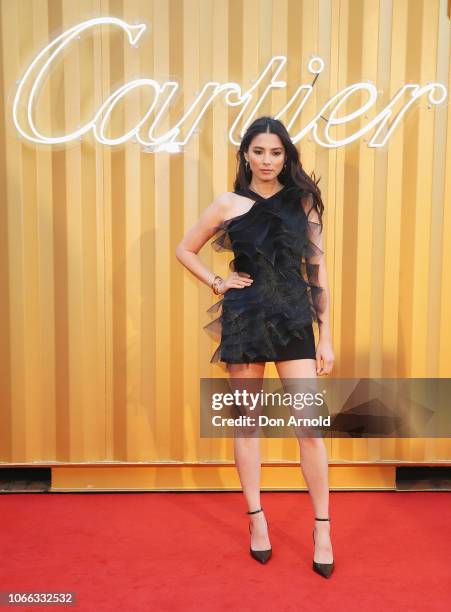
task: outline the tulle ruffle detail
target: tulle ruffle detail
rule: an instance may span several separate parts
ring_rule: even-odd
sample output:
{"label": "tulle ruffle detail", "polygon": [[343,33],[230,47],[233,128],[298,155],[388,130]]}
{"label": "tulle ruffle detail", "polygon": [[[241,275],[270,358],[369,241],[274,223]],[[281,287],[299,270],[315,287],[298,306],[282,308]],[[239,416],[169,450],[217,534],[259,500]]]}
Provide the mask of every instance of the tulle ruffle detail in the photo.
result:
{"label": "tulle ruffle detail", "polygon": [[304,328],[314,321],[320,322],[324,306],[324,291],[319,282],[319,267],[324,253],[318,245],[320,236],[320,224],[309,220],[300,200],[299,193],[293,194],[292,188],[284,188],[279,197],[257,200],[248,211],[225,221],[218,227],[211,245],[217,251],[233,251],[234,257],[229,264],[230,271],[247,272],[253,279],[253,284],[244,288],[231,288],[215,303],[206,312],[215,318],[203,328],[219,344],[210,361],[225,368],[225,363],[240,363],[278,360],[277,347],[286,346],[293,337],[304,339],[306,333]]}

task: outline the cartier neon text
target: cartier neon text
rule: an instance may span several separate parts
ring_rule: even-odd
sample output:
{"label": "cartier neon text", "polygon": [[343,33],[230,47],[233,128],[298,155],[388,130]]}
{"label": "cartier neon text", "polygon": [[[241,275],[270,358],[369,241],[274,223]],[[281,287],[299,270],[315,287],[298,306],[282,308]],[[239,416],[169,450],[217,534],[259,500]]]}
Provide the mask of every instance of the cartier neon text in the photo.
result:
{"label": "cartier neon text", "polygon": [[[164,134],[159,136],[154,135],[162,117],[168,108],[179,87],[178,82],[170,81],[160,83],[152,79],[144,78],[136,79],[121,86],[103,102],[90,120],[73,132],[62,136],[54,137],[41,133],[35,124],[34,110],[40,88],[46,73],[62,50],[85,31],[101,24],[107,24],[121,28],[126,34],[130,45],[136,46],[147,28],[146,24],[130,25],[120,19],[112,17],[101,17],[82,22],[62,33],[41,51],[32,62],[19,82],[13,105],[13,121],[22,137],[34,143],[53,144],[65,143],[79,139],[90,131],[98,142],[107,145],[117,145],[133,139],[149,151],[179,151],[187,142],[199,124],[203,115],[214,99],[222,96],[227,105],[239,107],[239,112],[229,131],[229,140],[237,146],[242,136],[271,90],[286,87],[286,82],[277,78],[288,60],[285,56],[274,56],[251,87],[243,92],[239,84],[232,82],[225,83],[207,82],[178,122]],[[369,147],[383,147],[409,107],[420,97],[427,94],[429,105],[442,103],[448,94],[444,84],[430,82],[426,85],[408,84],[403,86],[384,109],[354,133],[340,140],[334,140],[330,133],[332,127],[345,124],[359,117],[367,117],[366,113],[374,105],[379,92],[372,82],[360,82],[348,86],[332,97],[310,121],[297,133],[290,136],[295,144],[309,133],[320,146],[334,148],[351,143],[374,128],[374,133],[368,143]],[[132,91],[140,88],[150,90],[151,102],[137,123],[125,133],[115,138],[106,137],[106,129],[110,116],[116,105]],[[313,89],[311,85],[300,85],[288,102],[274,117],[284,118],[289,131],[310,97]],[[355,111],[344,116],[337,116],[340,109],[352,95],[364,90],[368,95],[367,101]],[[308,69],[313,74],[320,74],[324,68],[323,59],[314,56],[309,62]],[[396,112],[394,106],[400,103],[406,94],[410,96]],[[264,92],[258,97],[259,88]]]}

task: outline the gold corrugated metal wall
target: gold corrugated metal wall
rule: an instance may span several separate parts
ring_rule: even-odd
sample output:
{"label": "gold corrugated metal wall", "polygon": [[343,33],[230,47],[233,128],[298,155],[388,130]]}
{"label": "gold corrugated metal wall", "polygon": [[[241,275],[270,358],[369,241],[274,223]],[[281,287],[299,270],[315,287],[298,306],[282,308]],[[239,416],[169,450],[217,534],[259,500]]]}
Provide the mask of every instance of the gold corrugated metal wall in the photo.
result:
{"label": "gold corrugated metal wall", "polygon": [[[163,131],[174,124],[206,81],[237,82],[247,89],[274,55],[287,55],[286,89],[271,94],[260,112],[276,114],[300,84],[313,81],[306,67],[311,54],[322,56],[326,65],[296,132],[310,113],[349,84],[371,79],[382,92],[375,115],[405,83],[441,82],[450,90],[450,27],[446,0],[16,0],[2,0],[1,4],[0,243],[1,295],[0,344],[0,461],[8,463],[37,462],[231,462],[232,441],[198,438],[199,378],[224,374],[209,362],[215,346],[201,327],[210,321],[206,312],[215,300],[210,290],[182,268],[175,256],[176,243],[218,193],[231,189],[235,168],[235,147],[227,143],[227,132],[238,111],[216,101],[181,154],[144,153],[135,142],[113,147],[97,144],[90,135],[66,145],[33,145],[19,138],[12,120],[12,101],[20,78],[36,54],[60,33],[83,20],[101,16],[117,16],[130,23],[149,24],[137,49],[129,45],[122,31],[100,26],[72,45],[51,72],[40,97],[37,121],[46,133],[59,134],[76,129],[118,85],[140,76],[180,82],[182,91],[161,125]],[[326,208],[325,243],[332,301],[332,325],[337,377],[449,377],[451,362],[451,149],[449,101],[429,109],[424,96],[410,110],[382,149],[369,148],[363,138],[339,149],[327,149],[304,137],[299,146],[304,167],[322,177],[320,184]],[[329,447],[330,462],[439,461],[451,457],[448,440],[392,440],[333,440]],[[298,453],[295,440],[262,440],[262,456],[265,462],[295,461]],[[115,132],[139,119],[146,100],[132,94],[112,119]],[[225,273],[229,258],[206,245],[200,256],[216,273]],[[348,124],[335,132],[341,137],[359,128]],[[277,376],[274,366],[268,363],[266,376]]]}

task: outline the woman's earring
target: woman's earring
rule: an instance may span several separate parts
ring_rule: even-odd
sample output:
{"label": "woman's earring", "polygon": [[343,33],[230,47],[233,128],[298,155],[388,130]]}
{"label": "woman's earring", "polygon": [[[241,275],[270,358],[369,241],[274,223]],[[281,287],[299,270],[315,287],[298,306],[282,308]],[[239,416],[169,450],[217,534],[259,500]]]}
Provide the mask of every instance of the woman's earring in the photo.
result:
{"label": "woman's earring", "polygon": [[248,173],[249,171],[249,163],[246,159],[245,166],[245,168]]}
{"label": "woman's earring", "polygon": [[285,162],[283,167],[283,171],[287,170],[286,169],[286,162]]}

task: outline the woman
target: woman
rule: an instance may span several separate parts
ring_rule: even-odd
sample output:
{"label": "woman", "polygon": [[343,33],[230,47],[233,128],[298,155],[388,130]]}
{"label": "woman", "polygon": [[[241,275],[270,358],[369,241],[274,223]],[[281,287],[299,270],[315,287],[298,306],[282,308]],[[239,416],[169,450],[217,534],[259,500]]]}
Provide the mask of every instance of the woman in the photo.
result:
{"label": "woman", "polygon": [[[255,120],[246,131],[237,154],[238,167],[233,192],[222,193],[208,206],[198,221],[185,235],[176,250],[176,256],[186,268],[223,298],[212,307],[211,313],[222,307],[222,314],[205,328],[209,331],[220,331],[220,343],[211,360],[225,363],[231,379],[262,379],[266,361],[274,361],[280,378],[311,378],[331,372],[334,360],[329,325],[329,292],[322,245],[322,215],[324,207],[317,183],[304,172],[297,150],[280,120],[265,116]],[[330,532],[327,451],[322,437],[298,437],[301,450],[301,464],[315,513],[313,570],[328,578],[334,569]],[[234,437],[235,459],[250,517],[251,556],[264,564],[271,556],[267,522],[260,504],[260,474],[259,439],[254,437]],[[207,268],[198,257],[198,251],[219,230],[220,234],[212,244],[218,250],[229,249],[236,255],[230,263],[231,273],[224,279]],[[319,325],[319,340],[316,352],[312,325],[314,319]]]}

